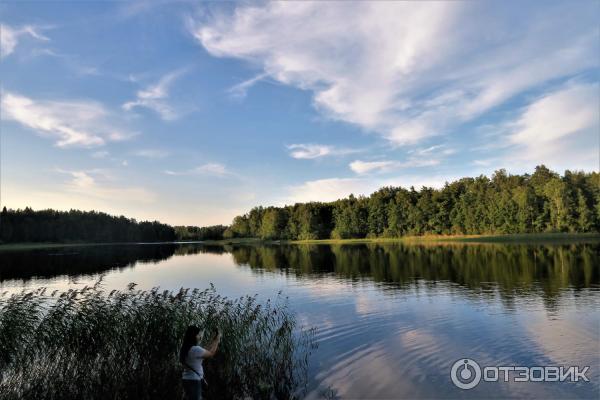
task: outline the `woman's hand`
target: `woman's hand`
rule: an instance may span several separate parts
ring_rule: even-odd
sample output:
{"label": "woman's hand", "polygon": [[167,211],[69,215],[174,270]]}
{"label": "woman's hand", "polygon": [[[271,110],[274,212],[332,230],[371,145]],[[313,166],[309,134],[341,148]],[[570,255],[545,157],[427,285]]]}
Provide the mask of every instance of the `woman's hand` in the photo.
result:
{"label": "woman's hand", "polygon": [[207,350],[205,355],[204,358],[210,358],[214,356],[216,354],[221,337],[221,333],[219,329],[217,329],[217,333],[209,347],[205,350]]}

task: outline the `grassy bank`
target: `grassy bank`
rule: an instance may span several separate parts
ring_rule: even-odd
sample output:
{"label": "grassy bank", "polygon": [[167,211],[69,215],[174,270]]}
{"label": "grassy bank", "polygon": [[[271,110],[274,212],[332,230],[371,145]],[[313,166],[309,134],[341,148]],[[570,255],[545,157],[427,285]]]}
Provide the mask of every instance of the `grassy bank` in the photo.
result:
{"label": "grassy bank", "polygon": [[205,398],[229,399],[250,397],[260,399],[301,397],[308,357],[312,347],[312,331],[296,331],[294,317],[281,300],[259,304],[253,296],[232,300],[219,296],[213,288],[202,291],[185,289],[178,292],[137,291],[132,283],[127,290],[104,293],[99,286],[50,294],[42,290],[0,298],[0,391],[2,399],[181,399],[181,366],[178,360],[180,341],[187,326],[193,324],[205,329],[204,343],[208,342],[218,328],[224,333],[217,357],[205,362],[205,375],[209,385]]}
{"label": "grassy bank", "polygon": [[600,240],[600,233],[539,233],[537,234],[517,234],[495,235],[479,235],[450,238],[447,240],[463,242],[475,242],[484,243],[488,242],[493,243],[531,243],[537,242],[550,243],[575,242]]}
{"label": "grassy bank", "polygon": [[508,242],[518,243],[541,242],[560,242],[579,241],[600,240],[600,233],[541,233],[537,234],[514,234],[492,235],[433,235],[407,236],[396,238],[371,238],[349,239],[335,239],[301,240],[292,241],[286,240],[275,241],[269,240],[263,240],[255,238],[242,238],[205,242],[212,244],[229,244],[250,245],[254,244],[258,245],[267,244],[354,244],[377,243],[424,243],[447,242],[497,243]]}
{"label": "grassy bank", "polygon": [[[166,242],[177,244],[235,245],[266,245],[289,244],[348,244],[381,243],[424,243],[447,242],[494,243],[527,243],[540,242],[549,243],[572,242],[600,240],[600,233],[537,233],[533,234],[466,235],[433,235],[407,236],[396,238],[371,238],[349,239],[292,240],[266,240],[258,238],[238,238],[218,240]],[[137,243],[12,243],[7,244],[0,244],[0,251],[8,251],[31,250],[51,248],[86,246],[140,244]]]}

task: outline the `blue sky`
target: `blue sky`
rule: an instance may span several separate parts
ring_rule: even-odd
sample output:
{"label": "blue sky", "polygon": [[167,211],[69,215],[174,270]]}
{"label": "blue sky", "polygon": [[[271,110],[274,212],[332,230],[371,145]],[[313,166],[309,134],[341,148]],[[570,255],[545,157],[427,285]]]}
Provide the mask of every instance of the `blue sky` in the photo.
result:
{"label": "blue sky", "polygon": [[218,3],[149,1],[139,2],[5,2],[0,3],[1,43],[0,69],[2,154],[2,204],[12,207],[100,210],[142,219],[156,219],[173,224],[207,225],[226,222],[256,205],[282,205],[300,201],[331,200],[351,194],[368,194],[382,186],[439,186],[458,177],[488,174],[502,167],[513,173],[529,172],[541,162],[556,170],[599,170],[599,128],[600,1],[553,2],[321,2],[258,2]]}

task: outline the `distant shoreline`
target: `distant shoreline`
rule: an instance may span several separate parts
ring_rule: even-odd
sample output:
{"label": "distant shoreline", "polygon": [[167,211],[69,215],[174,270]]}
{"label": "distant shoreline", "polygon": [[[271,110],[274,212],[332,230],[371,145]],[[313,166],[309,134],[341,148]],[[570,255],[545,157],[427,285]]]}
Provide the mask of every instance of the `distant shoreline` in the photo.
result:
{"label": "distant shoreline", "polygon": [[43,242],[35,243],[37,242],[17,243],[8,243],[0,244],[0,251],[8,251],[31,250],[51,248],[76,247],[95,246],[126,245],[148,245],[171,244],[182,244],[205,243],[200,241],[170,241],[168,242]]}
{"label": "distant shoreline", "polygon": [[243,238],[216,240],[193,241],[157,242],[122,242],[88,243],[79,242],[75,243],[12,243],[0,244],[0,251],[10,251],[33,250],[50,248],[96,246],[116,245],[189,244],[222,245],[266,245],[289,244],[338,244],[395,243],[431,243],[442,242],[475,243],[562,243],[600,240],[600,233],[537,233],[531,234],[473,235],[436,235],[408,236],[396,238],[374,238],[340,239],[296,240],[265,240],[257,238]]}
{"label": "distant shoreline", "polygon": [[531,234],[493,234],[471,235],[434,235],[408,236],[397,238],[374,238],[352,239],[329,239],[309,241],[294,241],[290,243],[327,243],[331,244],[372,243],[399,242],[412,243],[452,242],[491,243],[504,243],[511,242],[518,243],[541,242],[559,242],[589,240],[600,240],[600,233],[533,233]]}

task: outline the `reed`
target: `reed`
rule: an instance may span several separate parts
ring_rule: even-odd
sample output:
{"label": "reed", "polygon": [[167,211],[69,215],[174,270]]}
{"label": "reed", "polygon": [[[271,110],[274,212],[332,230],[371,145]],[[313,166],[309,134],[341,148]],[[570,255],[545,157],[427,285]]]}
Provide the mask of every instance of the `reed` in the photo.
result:
{"label": "reed", "polygon": [[8,296],[0,295],[0,394],[3,399],[179,399],[182,395],[181,380],[182,367],[177,358],[184,331],[188,325],[198,325],[204,330],[207,343],[219,328],[223,334],[219,351],[214,358],[205,361],[205,376],[209,384],[204,397],[216,399],[234,399],[250,397],[254,399],[286,399],[302,397],[306,384],[308,358],[314,347],[314,331],[296,326],[295,318],[281,294],[274,301],[258,302],[254,295],[231,300],[219,295],[213,286],[205,290],[183,289],[177,292],[161,291],[157,288],[148,291],[136,290],[133,283],[126,290],[107,293],[99,285],[48,294],[45,288]]}

